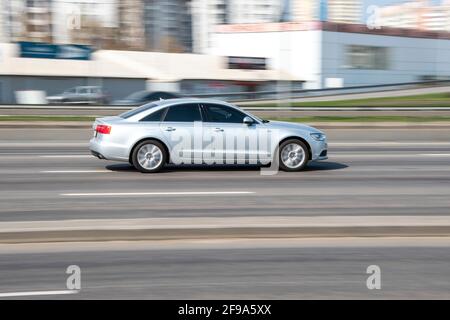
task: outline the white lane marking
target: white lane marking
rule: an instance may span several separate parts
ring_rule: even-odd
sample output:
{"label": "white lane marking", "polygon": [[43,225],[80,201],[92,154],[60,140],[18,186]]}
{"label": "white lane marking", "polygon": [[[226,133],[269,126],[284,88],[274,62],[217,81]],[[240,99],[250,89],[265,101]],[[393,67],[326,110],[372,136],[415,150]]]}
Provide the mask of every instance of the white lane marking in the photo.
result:
{"label": "white lane marking", "polygon": [[78,290],[55,290],[53,291],[38,291],[20,292],[0,293],[0,298],[11,297],[36,296],[47,295],[60,295],[71,294],[75,294],[79,292]]}
{"label": "white lane marking", "polygon": [[244,194],[253,194],[256,192],[246,191],[215,191],[217,192],[210,191],[200,192],[142,192],[120,193],[64,193],[59,195],[64,196],[140,196],[165,195],[169,196],[186,195],[221,195]]}
{"label": "white lane marking", "polygon": [[71,155],[39,155],[40,158],[94,158],[94,156],[92,155],[79,155],[73,154]]}
{"label": "white lane marking", "polygon": [[439,157],[449,157],[450,155],[450,154],[446,153],[448,154],[441,153],[443,154],[436,153],[432,153],[434,154],[420,154],[423,156]]}
{"label": "white lane marking", "polygon": [[425,157],[429,156],[438,157],[446,157],[450,156],[450,154],[443,154],[445,153],[439,154],[438,153],[432,154],[413,154],[409,153],[395,154],[390,153],[382,154],[379,153],[375,154],[369,154],[371,153],[363,154],[341,153],[330,153],[328,158],[333,158],[358,157],[365,158],[363,157],[380,158],[385,158],[406,157],[412,157],[410,156],[416,157],[421,156]]}
{"label": "white lane marking", "polygon": [[40,171],[40,173],[104,173],[113,172],[115,171],[105,170],[48,170],[46,171]]}

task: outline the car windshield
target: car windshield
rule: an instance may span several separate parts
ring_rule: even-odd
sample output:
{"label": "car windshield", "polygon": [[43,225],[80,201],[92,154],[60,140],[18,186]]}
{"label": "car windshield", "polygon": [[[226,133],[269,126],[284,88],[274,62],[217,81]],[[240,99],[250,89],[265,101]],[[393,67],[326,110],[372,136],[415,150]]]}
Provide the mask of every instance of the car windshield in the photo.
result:
{"label": "car windshield", "polygon": [[131,117],[142,112],[158,106],[158,104],[154,103],[149,103],[133,109],[132,109],[123,113],[118,116],[125,119],[126,119]]}

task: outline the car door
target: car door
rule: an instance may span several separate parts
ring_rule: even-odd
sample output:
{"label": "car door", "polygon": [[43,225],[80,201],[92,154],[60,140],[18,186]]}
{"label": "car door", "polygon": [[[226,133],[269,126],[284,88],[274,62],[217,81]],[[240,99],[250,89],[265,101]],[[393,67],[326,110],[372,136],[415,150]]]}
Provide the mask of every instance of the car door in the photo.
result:
{"label": "car door", "polygon": [[83,87],[79,87],[77,90],[77,95],[78,96],[74,97],[73,102],[82,103],[86,102],[88,100],[89,92],[89,88]]}
{"label": "car door", "polygon": [[65,91],[62,95],[62,101],[65,102],[72,102],[77,93],[77,88],[72,88],[70,89]]}
{"label": "car door", "polygon": [[249,125],[243,123],[244,119],[248,115],[235,108],[226,105],[210,103],[205,103],[201,105],[205,112],[206,118],[203,123],[203,130],[206,143],[204,145],[203,156],[206,161],[219,163],[256,164],[258,160],[267,157],[268,146],[266,147],[263,140],[266,138],[259,122],[255,118],[253,124]]}
{"label": "car door", "polygon": [[91,87],[90,90],[90,92],[87,98],[87,102],[92,103],[97,103],[101,102],[101,95],[100,88],[96,87]]}
{"label": "car door", "polygon": [[202,116],[199,104],[193,103],[183,103],[169,106],[164,118],[160,125],[161,130],[170,150],[171,162],[177,164],[189,164],[193,163],[200,164],[202,163]]}

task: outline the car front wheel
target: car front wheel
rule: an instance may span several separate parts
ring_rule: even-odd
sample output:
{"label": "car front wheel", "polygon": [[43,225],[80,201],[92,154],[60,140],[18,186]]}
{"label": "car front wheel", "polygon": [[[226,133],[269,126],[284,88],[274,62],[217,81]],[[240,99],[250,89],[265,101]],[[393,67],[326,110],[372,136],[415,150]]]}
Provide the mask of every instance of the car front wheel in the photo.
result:
{"label": "car front wheel", "polygon": [[290,139],[285,141],[280,145],[279,150],[280,150],[279,157],[279,165],[282,170],[287,171],[298,171],[303,170],[306,166],[308,162],[309,158],[309,152],[307,147],[302,141],[294,139]]}

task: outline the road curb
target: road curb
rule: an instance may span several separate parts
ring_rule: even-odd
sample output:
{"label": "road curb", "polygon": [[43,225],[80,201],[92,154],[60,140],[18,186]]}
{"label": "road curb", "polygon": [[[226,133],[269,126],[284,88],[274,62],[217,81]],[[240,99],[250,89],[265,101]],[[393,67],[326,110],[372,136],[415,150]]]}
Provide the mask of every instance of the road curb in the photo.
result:
{"label": "road curb", "polygon": [[60,242],[83,242],[106,241],[130,241],[153,240],[174,240],[242,238],[246,239],[259,238],[312,238],[335,237],[450,237],[450,226],[350,226],[348,227],[290,227],[276,228],[267,227],[219,228],[151,229],[79,230],[59,230],[0,232],[0,243],[8,244],[27,243]]}
{"label": "road curb", "polygon": [[446,216],[367,216],[363,218],[351,216],[269,216],[257,217],[190,217],[115,219],[88,219],[44,221],[20,221],[0,222],[0,243],[64,242],[89,241],[146,240],[213,239],[236,238],[289,238],[322,237],[377,237],[450,236],[450,217]]}

